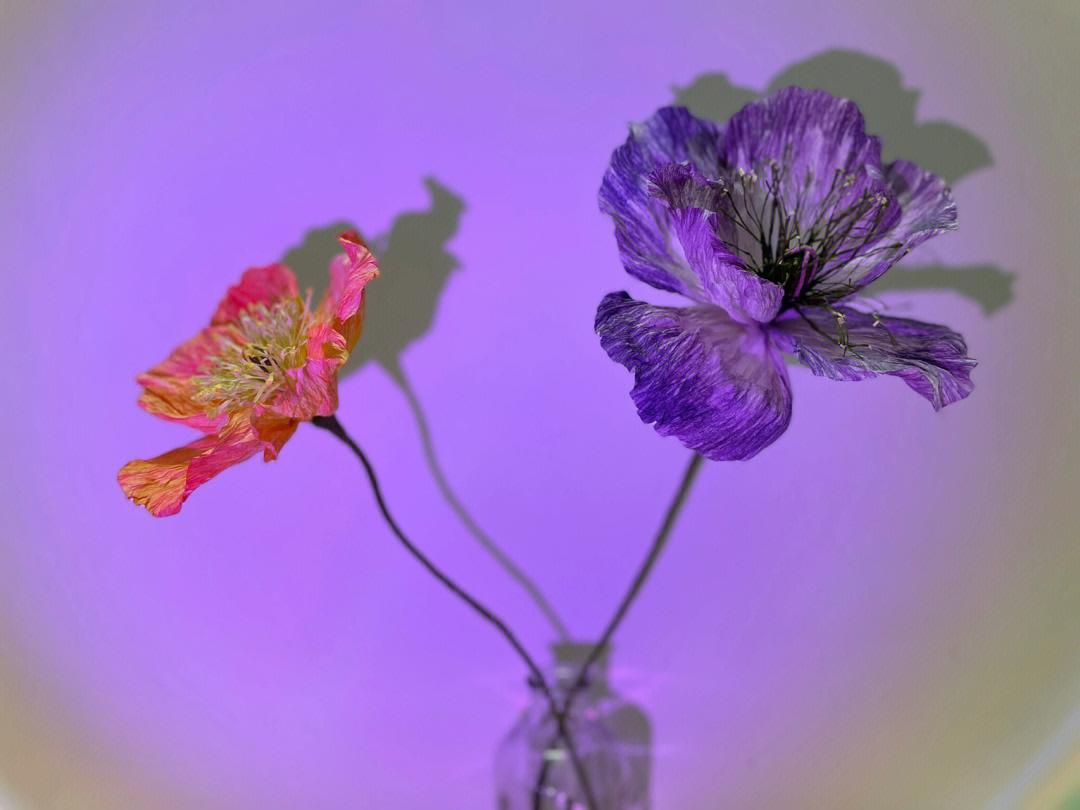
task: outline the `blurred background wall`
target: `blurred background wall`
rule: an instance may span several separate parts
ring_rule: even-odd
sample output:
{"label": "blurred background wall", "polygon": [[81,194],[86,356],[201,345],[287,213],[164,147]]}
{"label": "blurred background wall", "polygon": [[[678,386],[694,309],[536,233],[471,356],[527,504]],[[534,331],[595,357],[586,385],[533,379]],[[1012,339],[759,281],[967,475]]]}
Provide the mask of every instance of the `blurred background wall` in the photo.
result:
{"label": "blurred background wall", "polygon": [[273,465],[250,461],[197,492],[178,517],[157,521],[125,501],[114,479],[121,464],[189,442],[189,432],[139,412],[133,378],[202,326],[244,267],[285,259],[317,293],[338,227],[356,226],[382,257],[383,277],[371,287],[367,332],[342,384],[340,418],[372,456],[400,522],[438,561],[512,620],[538,655],[557,637],[553,621],[481,546],[495,542],[577,639],[595,637],[624,589],[677,482],[687,451],[641,424],[627,395],[631,377],[605,357],[591,328],[597,302],[611,289],[662,300],[624,274],[595,194],[612,148],[657,107],[679,100],[704,115],[725,116],[767,88],[801,82],[857,98],[890,157],[911,157],[953,182],[961,229],[927,243],[877,286],[889,312],[948,324],[963,333],[978,364],[974,395],[938,415],[894,378],[840,385],[793,368],[794,414],[789,432],[752,462],[706,465],[660,566],[618,637],[612,662],[615,685],[645,709],[653,722],[656,808],[1074,808],[1080,805],[1080,603],[1077,266],[1079,9],[1071,3],[786,3],[475,3],[138,4],[0,3],[0,260],[3,266],[0,581],[0,807],[9,810],[350,807],[467,809],[492,806],[492,752],[527,696],[522,668],[505,645],[405,556],[380,521],[354,459],[328,435],[304,425]]}

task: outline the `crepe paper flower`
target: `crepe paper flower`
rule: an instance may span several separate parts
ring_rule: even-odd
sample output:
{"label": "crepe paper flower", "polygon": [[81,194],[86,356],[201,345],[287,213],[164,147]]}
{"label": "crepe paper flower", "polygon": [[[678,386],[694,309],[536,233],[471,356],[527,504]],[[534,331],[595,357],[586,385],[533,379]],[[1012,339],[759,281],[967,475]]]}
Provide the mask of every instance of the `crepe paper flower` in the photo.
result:
{"label": "crepe paper flower", "polygon": [[614,151],[599,194],[601,210],[612,217],[624,269],[651,286],[683,295],[693,302],[687,307],[656,306],[634,300],[624,292],[608,294],[599,306],[595,326],[606,353],[636,375],[631,395],[643,420],[712,460],[747,459],[777,439],[789,425],[792,396],[783,354],[792,355],[816,374],[839,380],[858,380],[885,374],[899,377],[939,409],[970,394],[972,366],[963,337],[945,327],[855,309],[850,298],[913,248],[934,235],[955,228],[956,208],[945,182],[908,161],[881,164],[879,139],[865,135],[862,116],[854,102],[791,86],[744,108],[722,126],[696,118],[683,108],[663,108],[642,125],[633,125],[626,143]]}
{"label": "crepe paper flower", "polygon": [[193,427],[206,434],[190,444],[150,460],[135,460],[122,468],[117,478],[126,495],[158,517],[176,514],[192,491],[225,469],[263,451],[264,461],[275,459],[300,422],[334,414],[337,407],[337,374],[359,337],[363,318],[365,285],[379,275],[375,259],[353,231],[338,236],[346,252],[332,260],[328,290],[318,307],[311,310],[310,297],[300,298],[292,270],[280,264],[246,270],[238,284],[230,288],[205,329],[178,348],[162,363],[136,379],[144,388],[137,404],[156,416]]}

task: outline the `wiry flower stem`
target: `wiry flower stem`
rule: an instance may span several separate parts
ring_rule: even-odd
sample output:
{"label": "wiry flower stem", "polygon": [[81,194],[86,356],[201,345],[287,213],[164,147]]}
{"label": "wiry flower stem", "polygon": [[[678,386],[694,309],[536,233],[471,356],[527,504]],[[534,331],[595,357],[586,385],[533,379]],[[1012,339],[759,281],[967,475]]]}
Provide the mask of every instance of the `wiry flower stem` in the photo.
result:
{"label": "wiry flower stem", "polygon": [[359,459],[369,480],[380,513],[394,534],[410,554],[417,560],[448,589],[467,604],[498,631],[510,644],[527,666],[534,681],[544,694],[556,722],[559,734],[564,740],[579,783],[585,795],[589,810],[602,810],[597,804],[573,740],[566,727],[565,713],[560,711],[552,689],[535,661],[506,623],[466,591],[441,570],[409,540],[389,512],[372,465],[366,455],[358,445],[346,432],[335,416],[316,416],[311,420],[313,425],[327,430],[343,442]]}
{"label": "wiry flower stem", "polygon": [[429,426],[417,395],[402,371],[392,372],[409,404],[417,424],[424,453],[436,484],[449,505],[464,526],[486,552],[522,587],[551,625],[560,641],[569,641],[570,632],[558,613],[536,584],[483,529],[467,510],[451,487],[438,460]]}
{"label": "wiry flower stem", "polygon": [[588,671],[606,648],[641,589],[665,546],[676,519],[696,474],[704,458],[695,452],[689,462],[677,491],[667,510],[659,530],[641,567],[619,606],[596,644],[591,651],[568,694],[562,710],[561,717],[557,717],[561,728],[576,696],[587,683]]}
{"label": "wiry flower stem", "polygon": [[[562,708],[554,713],[557,726],[563,739],[569,739],[564,732],[567,719],[577,696],[587,684],[589,670],[606,648],[644,584],[664,547],[702,461],[704,457],[694,452],[673,499],[669,505],[660,528],[641,567],[622,601],[598,641],[592,649],[573,684],[568,691]],[[540,810],[540,797],[550,764],[546,759],[538,773],[534,793],[534,810]],[[557,742],[557,736],[547,745],[548,749]]]}

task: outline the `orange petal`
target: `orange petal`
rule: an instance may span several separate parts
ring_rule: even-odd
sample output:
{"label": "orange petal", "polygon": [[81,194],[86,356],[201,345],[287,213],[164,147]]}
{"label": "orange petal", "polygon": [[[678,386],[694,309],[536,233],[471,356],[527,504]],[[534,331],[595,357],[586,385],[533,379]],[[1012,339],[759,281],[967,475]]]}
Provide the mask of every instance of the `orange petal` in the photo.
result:
{"label": "orange petal", "polygon": [[299,423],[297,420],[273,414],[260,407],[255,409],[255,414],[251,421],[263,443],[264,455],[264,461],[270,461],[276,458],[284,444],[295,432]]}
{"label": "orange petal", "polygon": [[151,387],[144,390],[138,401],[138,405],[148,412],[166,420],[185,424],[206,433],[218,433],[227,421],[227,415],[223,412],[213,416],[207,413],[204,406],[183,395],[177,394],[167,390],[161,390]]}
{"label": "orange petal", "polygon": [[361,332],[364,304],[364,289],[367,283],[379,276],[379,270],[375,258],[361,241],[355,232],[346,232],[339,235],[339,239],[346,251],[345,255],[335,257],[329,268],[330,281],[327,291],[316,312],[319,321],[327,322],[345,338],[347,351],[351,351]]}
{"label": "orange petal", "polygon": [[219,342],[224,339],[242,339],[231,326],[214,326],[205,329],[173,351],[167,359],[149,371],[137,376],[136,381],[146,389],[140,398],[139,405],[149,412],[170,421],[182,422],[205,432],[216,432],[222,428],[226,420],[224,416],[210,417],[205,414],[205,407],[192,399],[190,378],[205,369],[213,356],[219,352]]}
{"label": "orange petal", "polygon": [[127,496],[137,504],[144,506],[156,517],[177,514],[186,499],[196,488],[227,468],[247,459],[265,445],[252,424],[250,412],[240,411],[232,414],[227,425],[219,434],[204,436],[184,447],[176,449],[150,460],[136,460],[125,465],[118,475],[118,482]]}
{"label": "orange petal", "polygon": [[230,287],[217,309],[211,321],[212,325],[225,324],[236,320],[240,313],[254,304],[263,303],[269,307],[283,299],[298,296],[296,280],[292,271],[284,265],[275,264],[264,267],[247,269],[242,276],[239,283]]}
{"label": "orange petal", "polygon": [[317,322],[308,330],[307,357],[317,359],[337,359],[344,362],[348,355],[348,350],[345,338],[331,327],[327,322]]}

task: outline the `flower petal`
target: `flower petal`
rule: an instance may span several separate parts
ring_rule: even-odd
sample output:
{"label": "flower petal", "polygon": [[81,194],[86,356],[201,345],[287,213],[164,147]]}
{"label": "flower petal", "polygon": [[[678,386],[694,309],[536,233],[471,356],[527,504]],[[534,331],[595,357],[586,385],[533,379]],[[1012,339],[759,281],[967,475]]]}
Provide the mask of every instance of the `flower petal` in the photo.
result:
{"label": "flower petal", "polygon": [[276,394],[268,406],[267,413],[294,420],[309,420],[316,415],[330,416],[337,408],[337,373],[347,358],[346,338],[325,322],[317,321],[308,331],[307,357],[303,366],[286,370],[289,384]]}
{"label": "flower petal", "polygon": [[719,170],[717,151],[718,128],[715,124],[695,118],[685,108],[662,108],[643,124],[632,126],[626,142],[614,151],[599,193],[600,210],[614,219],[617,242],[625,269],[632,275],[659,289],[674,291],[692,297],[700,286],[671,231],[672,226],[668,209],[650,196],[649,175],[661,165],[688,161],[706,178],[716,178]]}
{"label": "flower petal", "polygon": [[752,263],[775,261],[775,257],[761,257],[761,245],[773,242],[783,220],[788,249],[809,247],[822,263],[814,268],[817,290],[834,298],[851,293],[850,285],[862,270],[852,262],[867,254],[875,255],[901,217],[901,206],[882,171],[879,139],[865,134],[863,118],[855,103],[823,91],[788,87],[735,113],[726,128],[721,153],[727,167],[724,179],[732,190],[732,202],[746,228],[730,224],[722,236],[752,254]]}
{"label": "flower petal", "polygon": [[307,354],[309,358],[322,359],[337,359],[344,362],[348,355],[348,350],[344,336],[332,328],[328,322],[317,322],[308,330]]}
{"label": "flower petal", "polygon": [[910,162],[899,160],[888,165],[885,176],[886,182],[896,195],[903,211],[900,222],[891,230],[890,238],[903,242],[906,252],[935,235],[956,228],[956,207],[949,188],[944,180]]}
{"label": "flower petal", "polygon": [[156,517],[176,514],[192,491],[228,467],[245,460],[265,446],[251,422],[250,413],[242,411],[232,414],[227,424],[219,434],[204,436],[184,447],[176,449],[150,460],[137,460],[124,465],[118,476],[118,481],[126,495],[137,504],[144,506]]}
{"label": "flower petal", "polygon": [[213,416],[207,413],[205,406],[192,400],[186,396],[150,387],[145,389],[140,396],[137,404],[146,411],[168,421],[181,423],[206,433],[217,433],[227,421],[227,416],[224,412]]}
{"label": "flower petal", "polygon": [[303,366],[286,371],[290,384],[276,394],[267,407],[267,411],[280,416],[305,421],[317,415],[330,416],[335,412],[338,404],[337,385],[337,373],[342,363],[342,359],[330,358],[309,358]]}
{"label": "flower petal", "polygon": [[277,415],[269,412],[263,407],[253,408],[252,423],[263,445],[264,455],[264,461],[270,461],[276,459],[282,447],[295,432],[299,424],[297,420]]}
{"label": "flower petal", "polygon": [[715,461],[750,458],[782,435],[790,420],[791,394],[783,361],[761,327],[737,323],[716,306],[682,308],[659,307],[632,300],[625,292],[606,295],[598,309],[595,326],[607,355],[633,372],[636,384],[630,393],[644,422],[654,425],[660,435],[675,435],[690,448]]}
{"label": "flower petal", "polygon": [[941,178],[907,161],[895,161],[885,169],[885,182],[895,196],[901,210],[899,221],[886,233],[882,235],[875,249],[855,258],[832,277],[851,288],[861,288],[878,278],[909,251],[933,236],[956,228],[956,207],[949,188]]}
{"label": "flower petal", "polygon": [[192,398],[190,379],[205,370],[213,356],[220,351],[220,342],[225,339],[235,340],[240,338],[230,325],[208,327],[174,350],[166,360],[144,373],[137,376],[136,381],[146,389],[139,398],[139,405],[149,412],[166,420],[183,423],[207,433],[215,433],[223,427],[227,418],[224,414],[213,417],[206,415],[206,407]]}
{"label": "flower petal", "polygon": [[328,323],[345,338],[346,351],[351,351],[359,337],[362,326],[365,285],[380,275],[376,260],[354,231],[346,231],[337,237],[347,253],[334,258],[329,269],[330,281],[326,293],[317,310],[316,316],[320,320]]}
{"label": "flower petal", "polygon": [[731,118],[724,132],[720,154],[728,170],[751,172],[774,161],[788,169],[784,190],[788,195],[789,211],[793,211],[798,192],[810,179],[802,197],[805,205],[818,204],[825,198],[836,173],[881,176],[880,139],[865,135],[863,118],[855,102],[833,96],[825,91],[789,87],[778,91],[759,102],[748,104]]}
{"label": "flower petal", "polygon": [[816,374],[836,380],[858,380],[883,374],[899,376],[914,390],[931,402],[936,410],[966,397],[974,387],[969,375],[976,362],[967,356],[967,346],[962,336],[946,327],[902,318],[876,316],[844,307],[835,307],[832,312],[818,308],[805,309],[775,321],[771,327],[773,338],[781,349],[794,355]]}
{"label": "flower petal", "polygon": [[719,183],[705,179],[689,164],[663,164],[650,175],[652,195],[662,200],[668,207],[673,227],[687,262],[696,275],[697,289],[694,299],[719,305],[734,319],[743,323],[770,321],[777,315],[783,300],[784,292],[782,288],[747,269],[745,263],[733,253],[717,233],[718,218],[725,216],[719,213],[726,204],[722,187]]}
{"label": "flower petal", "polygon": [[275,264],[264,267],[247,269],[243,274],[239,283],[230,287],[217,309],[211,321],[212,325],[225,324],[236,320],[240,313],[253,305],[261,303],[270,306],[283,299],[298,296],[296,280],[292,271],[284,265]]}

